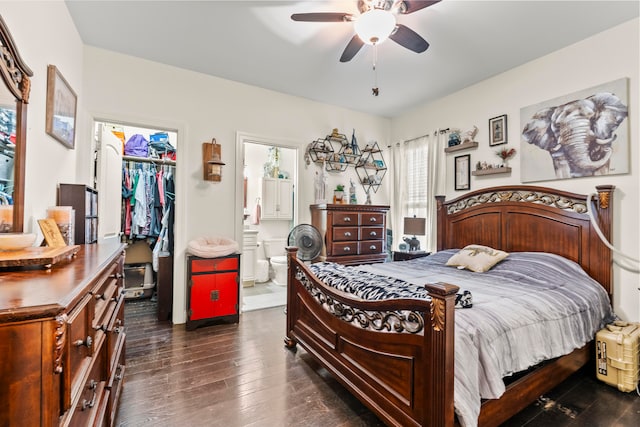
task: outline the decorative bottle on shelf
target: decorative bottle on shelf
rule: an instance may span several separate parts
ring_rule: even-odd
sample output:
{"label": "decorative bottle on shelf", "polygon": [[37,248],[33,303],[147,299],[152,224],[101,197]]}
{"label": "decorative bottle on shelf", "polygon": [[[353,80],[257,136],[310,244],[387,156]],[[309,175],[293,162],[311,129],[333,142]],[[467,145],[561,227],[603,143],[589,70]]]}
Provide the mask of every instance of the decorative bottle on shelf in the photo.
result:
{"label": "decorative bottle on shelf", "polygon": [[352,204],[357,204],[357,201],[355,183],[352,181],[354,180],[350,180],[349,197],[349,203]]}

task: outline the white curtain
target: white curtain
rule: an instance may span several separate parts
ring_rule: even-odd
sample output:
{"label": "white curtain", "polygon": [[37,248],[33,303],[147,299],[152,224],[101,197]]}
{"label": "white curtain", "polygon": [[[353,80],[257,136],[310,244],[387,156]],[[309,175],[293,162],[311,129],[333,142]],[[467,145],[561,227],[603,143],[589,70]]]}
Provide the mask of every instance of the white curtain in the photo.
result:
{"label": "white curtain", "polygon": [[442,163],[444,159],[443,151],[447,137],[446,133],[438,130],[432,134],[396,144],[391,147],[391,159],[393,183],[391,194],[390,225],[393,231],[393,249],[397,250],[399,244],[403,242],[403,222],[405,216],[426,217],[426,236],[418,236],[421,243],[421,250],[436,251],[436,208],[435,195],[444,193],[444,168]]}

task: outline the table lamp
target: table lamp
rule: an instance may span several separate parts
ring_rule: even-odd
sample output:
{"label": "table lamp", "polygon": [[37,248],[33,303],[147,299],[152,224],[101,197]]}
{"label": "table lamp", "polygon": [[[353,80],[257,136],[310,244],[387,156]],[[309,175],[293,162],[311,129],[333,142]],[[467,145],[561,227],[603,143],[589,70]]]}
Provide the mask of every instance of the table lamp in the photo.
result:
{"label": "table lamp", "polygon": [[420,250],[420,243],[416,236],[419,235],[425,235],[425,231],[426,223],[425,218],[418,218],[414,217],[404,217],[404,234],[413,235],[413,237],[409,238],[405,237],[403,240],[409,245],[409,251],[415,251]]}

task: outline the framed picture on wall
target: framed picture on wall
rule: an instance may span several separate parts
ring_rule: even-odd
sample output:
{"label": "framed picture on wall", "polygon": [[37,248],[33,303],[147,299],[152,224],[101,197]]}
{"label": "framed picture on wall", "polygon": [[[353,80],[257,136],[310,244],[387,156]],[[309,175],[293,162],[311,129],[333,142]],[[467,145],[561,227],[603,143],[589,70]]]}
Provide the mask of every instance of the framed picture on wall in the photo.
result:
{"label": "framed picture on wall", "polygon": [[46,132],[67,147],[72,149],[74,148],[77,99],[76,94],[59,71],[54,65],[48,65],[47,84],[46,119]]}
{"label": "framed picture on wall", "polygon": [[489,133],[490,137],[489,144],[491,146],[499,145],[507,143],[507,117],[505,114],[500,116],[489,119]]}
{"label": "framed picture on wall", "polygon": [[455,190],[458,191],[470,190],[470,155],[468,154],[466,155],[456,156],[454,160],[455,180]]}

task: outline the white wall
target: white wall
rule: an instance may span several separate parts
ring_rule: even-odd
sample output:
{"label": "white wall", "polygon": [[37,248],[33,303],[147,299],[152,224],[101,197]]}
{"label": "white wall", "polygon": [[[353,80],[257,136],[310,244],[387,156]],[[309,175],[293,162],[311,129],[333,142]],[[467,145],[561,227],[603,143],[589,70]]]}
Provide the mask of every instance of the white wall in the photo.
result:
{"label": "white wall", "polygon": [[[475,150],[447,154],[447,198],[457,197],[463,193],[454,191],[453,172],[454,156],[462,154],[471,154],[472,169],[478,160],[499,163],[493,151],[506,146],[488,147],[488,119],[504,114],[508,115],[508,146],[520,151],[520,108],[625,77],[629,77],[630,174],[543,182],[538,185],[550,186],[578,193],[594,193],[596,185],[611,184],[616,185],[613,243],[627,254],[639,258],[640,225],[637,218],[640,211],[640,178],[639,121],[637,107],[639,103],[640,21],[636,19],[472,86],[392,120],[392,142],[421,135],[436,128],[459,128],[464,131],[475,125],[480,129],[476,139],[481,145]],[[614,310],[625,320],[640,321],[639,275],[614,264]],[[498,175],[471,178],[471,189],[520,183],[520,158],[518,154],[509,162],[514,171],[510,175]]]}
{"label": "white wall", "polygon": [[[242,184],[242,164],[237,164],[236,131],[244,132],[299,143],[299,165],[303,164],[304,147],[313,140],[330,133],[333,128],[348,130],[355,128],[361,141],[376,140],[386,143],[389,134],[390,120],[348,110],[132,57],[92,47],[84,47],[84,104],[90,117],[106,118],[153,127],[158,126],[178,131],[179,157],[176,170],[176,234],[174,287],[174,323],[185,322],[185,250],[188,240],[205,235],[219,235],[233,238],[241,243],[242,210]],[[202,177],[201,143],[210,141],[213,136],[222,147],[223,175],[221,183],[203,182]],[[313,167],[299,167],[299,222],[310,222],[308,205],[313,203]],[[384,202],[382,194],[374,202]]]}
{"label": "white wall", "polygon": [[[60,1],[25,2],[11,1],[2,1],[0,12],[12,35],[21,57],[33,72],[27,118],[25,188],[25,231],[38,231],[38,226],[34,219],[45,218],[47,207],[56,205],[56,192],[58,183],[80,183],[89,184],[88,174],[81,180],[77,178],[78,172],[89,160],[80,161],[77,159],[90,159],[90,140],[87,136],[88,130],[82,121],[82,109],[83,45],[64,3]],[[45,125],[47,77],[47,68],[49,64],[55,65],[59,70],[78,96],[78,124],[74,150],[69,149],[45,133]]]}

